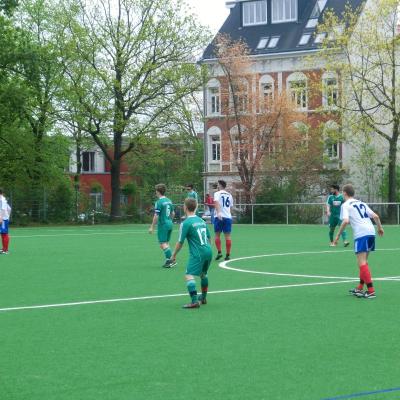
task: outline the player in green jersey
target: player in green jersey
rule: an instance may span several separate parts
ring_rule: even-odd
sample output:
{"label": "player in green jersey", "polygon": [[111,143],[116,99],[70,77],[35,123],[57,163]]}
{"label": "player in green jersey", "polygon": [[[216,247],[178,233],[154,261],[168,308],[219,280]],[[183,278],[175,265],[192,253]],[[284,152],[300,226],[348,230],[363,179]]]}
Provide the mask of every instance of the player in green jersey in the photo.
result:
{"label": "player in green jersey", "polygon": [[[342,194],[339,193],[339,185],[330,185],[330,195],[327,200],[326,207],[326,212],[329,219],[329,230],[330,246],[332,247],[336,246],[334,239],[334,232],[336,227],[341,225],[340,215],[341,211],[341,207],[345,200]],[[343,231],[342,234],[343,243],[346,248],[349,244],[349,241],[347,239],[347,235],[346,231]]]}
{"label": "player in green jersey", "polygon": [[[193,184],[188,184],[187,186],[186,184],[187,195],[186,193],[186,198],[192,198],[196,200],[198,206],[198,194],[194,189],[194,188]],[[201,216],[197,208],[196,211],[196,215],[199,216]]]}
{"label": "player in green jersey", "polygon": [[172,262],[171,257],[172,253],[169,244],[173,226],[172,220],[174,216],[174,211],[172,201],[165,196],[166,188],[165,184],[159,184],[155,186],[156,191],[156,195],[158,199],[155,204],[155,211],[152,223],[149,229],[149,233],[152,234],[157,223],[157,234],[160,247],[164,251],[165,261],[164,268],[170,268],[176,265],[176,262]]}
{"label": "player in green jersey", "polygon": [[[187,289],[191,298],[191,302],[183,306],[184,309],[200,308],[200,304],[207,304],[208,278],[208,271],[212,258],[212,250],[210,244],[210,234],[206,224],[200,217],[196,216],[195,212],[197,207],[197,203],[195,199],[191,198],[186,198],[184,205],[184,209],[186,216],[185,221],[181,224],[179,238],[172,255],[172,262],[176,262],[176,256],[183,246],[185,239],[188,241],[190,255],[185,274]],[[201,277],[201,295],[197,295],[195,276]]]}

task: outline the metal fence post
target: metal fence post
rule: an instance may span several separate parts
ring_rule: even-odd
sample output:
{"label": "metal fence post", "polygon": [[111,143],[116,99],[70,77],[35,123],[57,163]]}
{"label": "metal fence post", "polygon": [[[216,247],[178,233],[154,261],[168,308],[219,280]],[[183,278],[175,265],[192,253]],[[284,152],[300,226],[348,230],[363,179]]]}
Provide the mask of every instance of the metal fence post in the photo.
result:
{"label": "metal fence post", "polygon": [[398,204],[397,207],[397,223],[399,226],[400,222],[400,204]]}
{"label": "metal fence post", "polygon": [[254,225],[254,206],[255,205],[251,204],[251,208],[252,220],[252,225]]}
{"label": "metal fence post", "polygon": [[286,224],[289,225],[289,206],[290,205],[286,204]]}

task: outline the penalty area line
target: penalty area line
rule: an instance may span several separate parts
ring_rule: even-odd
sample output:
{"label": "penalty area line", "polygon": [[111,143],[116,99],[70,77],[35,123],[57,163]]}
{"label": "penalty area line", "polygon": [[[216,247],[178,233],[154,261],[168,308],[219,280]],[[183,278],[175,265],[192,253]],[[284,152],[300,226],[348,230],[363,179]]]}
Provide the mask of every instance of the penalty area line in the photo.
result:
{"label": "penalty area line", "polygon": [[[111,299],[95,300],[76,302],[72,302],[40,305],[24,306],[14,307],[0,308],[0,313],[7,312],[28,310],[43,309],[58,308],[80,306],[84,305],[101,304],[138,301],[160,299],[182,297],[189,295],[186,293],[179,293],[175,294],[158,295],[137,297],[121,298]],[[210,291],[209,294],[221,294],[268,290],[313,286],[330,285],[355,282],[357,279],[326,282],[320,282],[296,284],[269,286],[247,288],[220,290]]]}

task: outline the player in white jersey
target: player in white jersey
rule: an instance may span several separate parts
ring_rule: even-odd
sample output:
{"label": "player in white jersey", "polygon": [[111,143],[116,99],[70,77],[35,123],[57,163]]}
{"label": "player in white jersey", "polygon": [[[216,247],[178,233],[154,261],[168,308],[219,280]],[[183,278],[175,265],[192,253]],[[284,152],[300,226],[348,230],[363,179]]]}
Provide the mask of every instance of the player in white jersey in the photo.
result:
{"label": "player in white jersey", "polygon": [[0,250],[0,254],[4,254],[4,255],[8,254],[9,238],[9,219],[11,211],[11,207],[9,206],[7,201],[3,194],[3,190],[0,188],[0,230],[2,242],[2,250]]}
{"label": "player in white jersey", "polygon": [[231,242],[232,219],[231,210],[233,206],[233,198],[231,194],[225,190],[227,183],[223,180],[218,180],[218,191],[214,194],[214,198],[215,212],[216,216],[214,219],[215,243],[218,251],[216,258],[217,261],[222,258],[221,240],[220,237],[222,231],[225,237],[226,247],[226,255],[225,260],[230,260]]}
{"label": "player in white jersey", "polygon": [[[375,229],[372,223],[371,218],[376,222],[378,235],[383,236],[384,232],[379,216],[370,209],[368,205],[354,198],[355,191],[352,185],[348,184],[343,187],[343,194],[346,201],[342,206],[341,213],[341,217],[342,223],[334,242],[336,245],[339,240],[340,235],[344,230],[346,226],[350,223],[353,230],[354,242],[354,250],[358,260],[360,283],[356,288],[350,290],[350,294],[360,297],[367,298],[375,298],[376,296],[368,263],[368,258],[369,252],[375,250]],[[367,291],[363,292],[364,285],[367,285]]]}

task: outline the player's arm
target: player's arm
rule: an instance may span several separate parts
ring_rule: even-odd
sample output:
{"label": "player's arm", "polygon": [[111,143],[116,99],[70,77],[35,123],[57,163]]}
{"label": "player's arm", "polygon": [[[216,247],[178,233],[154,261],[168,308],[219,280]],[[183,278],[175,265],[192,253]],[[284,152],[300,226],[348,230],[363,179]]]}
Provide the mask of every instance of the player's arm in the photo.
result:
{"label": "player's arm", "polygon": [[373,212],[369,215],[371,219],[372,218],[377,226],[377,231],[379,236],[383,236],[384,232],[379,215]]}
{"label": "player's arm", "polygon": [[345,229],[346,227],[349,223],[349,218],[345,217],[347,218],[343,218],[339,230],[335,239],[334,242],[335,246],[338,243],[340,236]]}
{"label": "player's arm", "polygon": [[329,218],[331,214],[330,208],[329,199],[329,198],[328,199],[326,203],[326,214]]}
{"label": "player's arm", "polygon": [[214,203],[216,215],[218,219],[222,220],[221,205],[220,207],[219,199],[214,198]]}
{"label": "player's arm", "polygon": [[158,219],[159,217],[157,213],[155,213],[153,217],[153,218],[152,222],[149,228],[149,232],[151,235],[154,231],[154,228],[157,223],[158,223]]}
{"label": "player's arm", "polygon": [[181,243],[178,241],[175,246],[175,248],[171,257],[171,258],[172,261],[176,261],[176,257],[179,252],[182,248],[183,247],[183,243]]}
{"label": "player's arm", "polygon": [[173,253],[171,257],[171,260],[175,261],[177,255],[182,248],[183,246],[183,244],[187,234],[187,227],[186,229],[183,223],[180,226],[179,236],[178,241],[175,246]]}

